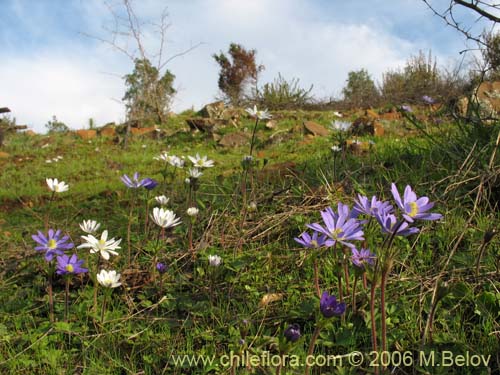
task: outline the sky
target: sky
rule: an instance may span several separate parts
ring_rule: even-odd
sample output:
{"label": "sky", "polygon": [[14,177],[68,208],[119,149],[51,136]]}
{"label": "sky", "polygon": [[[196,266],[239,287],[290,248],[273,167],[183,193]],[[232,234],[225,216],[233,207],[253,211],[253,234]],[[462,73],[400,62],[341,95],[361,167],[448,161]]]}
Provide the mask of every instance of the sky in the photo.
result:
{"label": "sky", "polygon": [[[138,19],[144,23],[142,41],[150,57],[157,55],[159,37],[150,24],[157,21],[165,6],[169,15],[163,61],[193,47],[192,51],[171,60],[166,66],[176,77],[174,85],[178,92],[172,104],[175,113],[190,108],[198,109],[217,98],[218,65],[211,56],[215,53],[226,52],[231,42],[257,51],[257,62],[265,67],[259,78],[259,84],[271,82],[280,74],[287,79],[298,78],[301,86],[308,89],[313,84],[313,93],[317,98],[340,97],[349,71],[366,69],[377,83],[384,72],[403,67],[407,60],[421,51],[431,52],[440,67],[451,69],[462,62],[464,48],[476,48],[460,34],[434,15],[422,0],[138,0],[131,2]],[[37,132],[45,132],[45,125],[54,115],[73,129],[87,128],[91,117],[98,126],[111,122],[125,121],[125,108],[122,98],[126,90],[123,78],[134,67],[130,57],[101,40],[111,40],[114,26],[111,10],[123,16],[122,0],[0,0],[0,107],[8,106],[19,124],[25,124]],[[460,20],[478,30],[488,26],[486,22],[475,22],[477,17],[470,11],[464,10],[456,14]],[[130,53],[134,52],[134,41],[121,38],[116,43]],[[449,4],[448,0],[429,1],[439,9]]]}

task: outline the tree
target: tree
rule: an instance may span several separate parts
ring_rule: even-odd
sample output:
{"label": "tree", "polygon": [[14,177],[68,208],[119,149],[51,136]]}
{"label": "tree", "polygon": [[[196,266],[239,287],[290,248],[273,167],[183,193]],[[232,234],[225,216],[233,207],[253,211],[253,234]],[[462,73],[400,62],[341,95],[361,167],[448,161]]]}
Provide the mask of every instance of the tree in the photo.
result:
{"label": "tree", "polygon": [[127,113],[129,119],[157,123],[164,123],[168,114],[171,100],[176,91],[173,87],[173,83],[175,76],[167,69],[161,77],[158,68],[153,66],[148,59],[136,59],[135,64],[134,71],[124,77],[127,89],[123,99],[126,103]]}
{"label": "tree", "polygon": [[231,43],[228,52],[229,58],[222,52],[218,55],[214,53],[213,57],[220,67],[218,86],[224,95],[226,100],[235,105],[241,104],[245,93],[245,90],[249,84],[256,84],[259,73],[264,69],[264,65],[257,65],[255,60],[256,50],[247,50],[239,44]]}
{"label": "tree", "polygon": [[343,88],[342,92],[345,100],[351,107],[362,108],[368,108],[377,105],[379,100],[379,94],[374,82],[365,68],[360,70],[349,72],[346,86]]}
{"label": "tree", "polygon": [[69,130],[68,126],[64,123],[58,120],[56,116],[54,115],[51,120],[49,120],[47,124],[45,126],[48,131],[48,133],[65,133],[69,131]]}

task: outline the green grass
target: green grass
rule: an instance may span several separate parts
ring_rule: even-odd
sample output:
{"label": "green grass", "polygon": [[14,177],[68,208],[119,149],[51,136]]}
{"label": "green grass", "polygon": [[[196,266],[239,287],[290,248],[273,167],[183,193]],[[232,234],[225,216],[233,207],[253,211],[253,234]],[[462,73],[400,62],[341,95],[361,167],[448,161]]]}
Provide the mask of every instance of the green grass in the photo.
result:
{"label": "green grass", "polygon": [[[485,233],[499,227],[500,217],[492,182],[485,186],[485,193],[475,209],[474,190],[493,150],[498,125],[464,132],[451,123],[432,129],[428,139],[412,129],[412,133],[401,131],[401,123],[388,124],[387,137],[359,139],[376,141],[372,151],[365,155],[346,154],[344,161],[337,160],[337,181],[333,181],[333,161],[328,138],[308,138],[299,132],[280,144],[266,145],[265,140],[278,129],[287,131],[305,119],[313,119],[326,126],[331,119],[328,113],[287,112],[283,113],[275,131],[259,126],[253,195],[247,200],[257,201],[257,212],[249,212],[242,222],[241,160],[249,148],[222,149],[204,134],[179,133],[163,140],[133,139],[126,151],[104,138],[89,142],[68,136],[11,136],[6,143],[7,160],[0,160],[0,252],[0,373],[26,374],[230,374],[232,370],[218,360],[228,353],[278,354],[283,347],[283,331],[291,322],[301,325],[302,338],[286,353],[305,357],[319,311],[319,302],[314,290],[312,252],[299,246],[293,239],[306,229],[306,224],[320,220],[319,210],[341,201],[351,206],[357,193],[391,199],[390,182],[395,182],[401,191],[406,184],[437,202],[435,211],[445,215],[442,221],[423,223],[420,234],[395,240],[399,253],[389,277],[386,300],[389,351],[409,352],[413,358],[434,351],[438,361],[443,352],[491,355],[489,370],[498,370],[500,299],[498,237],[493,237],[482,258],[479,276],[475,276],[475,264]],[[31,235],[43,229],[47,214],[52,228],[62,228],[78,246],[81,242],[78,223],[87,218],[99,221],[112,237],[123,239],[119,256],[100,264],[122,273],[123,286],[114,290],[105,313],[105,323],[101,323],[102,288],[98,289],[98,305],[94,310],[94,286],[90,275],[75,277],[71,286],[69,322],[64,322],[64,281],[57,276],[54,283],[56,323],[49,323],[46,265],[42,255],[35,250]],[[158,229],[151,222],[145,234],[145,190],[139,193],[131,221],[132,265],[127,265],[127,227],[133,192],[127,190],[118,177],[136,172],[162,181],[162,164],[152,158],[163,151],[178,155],[208,155],[217,166],[204,171],[196,197],[200,212],[192,231],[198,255],[194,261],[188,256],[186,202],[188,192],[183,172],[149,195],[149,199],[164,192],[170,199],[169,208],[184,220],[163,242],[157,240]],[[314,349],[314,355],[334,355],[359,351],[367,355],[360,369],[352,366],[315,368],[313,374],[356,374],[374,371],[368,365],[371,348],[369,290],[358,284],[357,295],[357,313],[353,313],[351,296],[346,294],[347,312],[343,318],[332,318],[322,330]],[[488,374],[486,366],[457,368],[421,366],[414,361],[408,368],[390,368],[397,374]],[[320,287],[338,296],[335,254],[330,250],[320,256]],[[422,333],[431,310],[433,291],[438,275],[443,283],[443,294],[436,308],[431,340],[422,344]],[[214,363],[194,366],[175,364],[171,355],[214,355]],[[70,184],[70,191],[57,195],[52,202],[44,180],[53,176]],[[161,283],[152,279],[151,262],[157,258],[170,266]],[[237,368],[236,374],[275,374],[276,367]],[[365,244],[372,249],[380,248],[380,233],[373,224]],[[78,253],[94,274],[97,256],[82,248]],[[219,254],[224,262],[218,269],[208,266],[209,254]],[[278,173],[272,165],[293,162],[293,173]],[[286,366],[281,374],[302,374],[305,368]],[[476,141],[470,169],[460,169]],[[251,134],[253,122],[245,119],[242,126]],[[47,164],[45,159],[63,155],[60,162]],[[380,305],[376,304],[377,327],[380,334]],[[174,125],[181,128],[182,115]],[[237,131],[230,125],[225,132]]]}

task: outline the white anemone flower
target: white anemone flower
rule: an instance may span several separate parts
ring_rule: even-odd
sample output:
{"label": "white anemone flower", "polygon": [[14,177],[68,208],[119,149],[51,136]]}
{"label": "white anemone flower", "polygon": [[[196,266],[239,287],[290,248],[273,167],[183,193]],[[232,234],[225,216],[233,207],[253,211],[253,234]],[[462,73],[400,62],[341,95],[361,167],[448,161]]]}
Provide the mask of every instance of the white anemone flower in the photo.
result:
{"label": "white anemone flower", "polygon": [[338,112],[339,111],[334,111],[333,114],[335,116],[341,118],[343,117],[342,113]]}
{"label": "white anemone flower", "polygon": [[188,216],[193,217],[198,215],[199,211],[200,210],[196,207],[189,207],[186,212]]}
{"label": "white anemone flower", "polygon": [[97,279],[98,282],[103,286],[107,288],[115,288],[121,285],[121,282],[119,282],[121,275],[122,274],[117,274],[116,270],[107,271],[103,269],[96,275]]}
{"label": "white anemone flower", "polygon": [[157,203],[163,206],[166,206],[168,204],[169,200],[165,195],[160,195],[162,196],[156,196],[155,199]]}
{"label": "white anemone flower", "polygon": [[207,156],[199,157],[201,156],[197,153],[195,157],[189,156],[188,157],[191,162],[192,162],[194,167],[197,168],[209,168],[214,166],[214,162],[213,160],[209,160]]}
{"label": "white anemone flower", "polygon": [[151,215],[151,219],[159,226],[163,228],[170,228],[178,225],[181,223],[180,218],[176,217],[174,212],[170,210],[166,210],[162,208],[155,207],[153,210],[153,214]]}
{"label": "white anemone flower", "polygon": [[352,124],[348,122],[344,121],[338,121],[336,120],[332,122],[331,127],[333,130],[338,131],[345,132],[349,130],[351,128]]}
{"label": "white anemone flower", "polygon": [[60,181],[60,183],[57,178],[54,179],[48,178],[47,177],[46,182],[48,186],[51,191],[59,193],[67,191],[69,189],[69,185],[67,185],[64,181]]}
{"label": "white anemone flower", "polygon": [[177,156],[173,155],[167,157],[167,162],[174,167],[179,168],[183,168],[185,163],[185,161]]}
{"label": "white anemone flower", "polygon": [[189,177],[196,179],[202,176],[203,173],[198,169],[196,168],[190,168],[188,172],[189,173]]}
{"label": "white anemone flower", "polygon": [[340,147],[336,145],[335,145],[331,147],[331,150],[335,153],[340,152],[342,150],[341,147]]}
{"label": "white anemone flower", "polygon": [[108,235],[108,231],[104,230],[99,240],[92,235],[85,236],[81,236],[86,242],[78,246],[78,248],[90,248],[90,253],[95,253],[100,252],[101,256],[106,260],[109,260],[110,255],[119,255],[115,250],[120,249],[119,245],[122,239],[116,240],[113,238],[107,241]]}
{"label": "white anemone flower", "polygon": [[222,262],[222,258],[218,255],[209,255],[208,258],[209,265],[213,267],[217,267],[220,266],[221,262]]}
{"label": "white anemone flower", "polygon": [[254,105],[253,109],[251,108],[247,108],[246,111],[248,113],[253,117],[258,119],[261,120],[269,119],[272,117],[267,110],[258,110],[256,105]]}
{"label": "white anemone flower", "polygon": [[94,234],[99,228],[101,224],[94,220],[84,220],[83,222],[79,224],[80,228],[85,232],[89,234]]}

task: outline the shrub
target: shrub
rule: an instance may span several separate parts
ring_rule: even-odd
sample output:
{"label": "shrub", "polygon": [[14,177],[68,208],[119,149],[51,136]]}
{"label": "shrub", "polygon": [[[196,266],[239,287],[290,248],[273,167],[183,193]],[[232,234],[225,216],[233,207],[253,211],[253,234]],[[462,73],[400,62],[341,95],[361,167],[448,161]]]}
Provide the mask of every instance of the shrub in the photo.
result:
{"label": "shrub", "polygon": [[225,98],[224,99],[234,105],[240,105],[243,99],[246,87],[251,83],[255,84],[259,73],[264,69],[264,65],[257,65],[255,61],[256,50],[247,50],[239,44],[231,43],[228,52],[230,57],[228,57],[222,52],[218,55],[214,54],[213,57],[220,67],[218,86]]}
{"label": "shrub", "polygon": [[300,87],[298,78],[294,78],[288,81],[280,74],[272,83],[265,83],[261,90],[256,90],[252,99],[252,101],[257,102],[260,107],[264,107],[273,110],[279,110],[297,108],[303,108],[309,104],[312,99],[311,92],[313,88],[312,84],[308,90]]}
{"label": "shrub", "polygon": [[50,133],[64,133],[69,131],[69,127],[64,123],[58,120],[56,116],[54,115],[51,120],[49,120],[45,126],[49,134]]}

